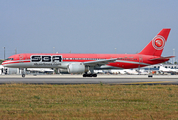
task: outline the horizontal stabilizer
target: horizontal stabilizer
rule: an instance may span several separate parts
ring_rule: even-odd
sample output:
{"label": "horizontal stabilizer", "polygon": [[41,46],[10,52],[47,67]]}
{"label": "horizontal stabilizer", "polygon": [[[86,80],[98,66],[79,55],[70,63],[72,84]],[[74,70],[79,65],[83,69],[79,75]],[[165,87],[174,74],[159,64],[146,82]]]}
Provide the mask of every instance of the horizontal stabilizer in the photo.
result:
{"label": "horizontal stabilizer", "polygon": [[150,58],[151,61],[158,60],[164,60],[169,59],[174,57],[176,56],[170,56],[166,57],[162,57],[151,59]]}

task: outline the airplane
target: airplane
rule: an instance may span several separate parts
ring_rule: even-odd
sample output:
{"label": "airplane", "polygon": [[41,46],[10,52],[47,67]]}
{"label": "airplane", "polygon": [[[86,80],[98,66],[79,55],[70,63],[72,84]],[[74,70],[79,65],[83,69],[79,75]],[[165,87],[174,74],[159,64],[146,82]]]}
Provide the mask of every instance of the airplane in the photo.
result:
{"label": "airplane", "polygon": [[130,70],[132,69],[126,69],[118,70],[120,69],[116,70],[114,69],[110,71],[112,72],[110,73],[117,74],[125,74],[134,75],[138,75],[139,73],[134,69]]}
{"label": "airplane", "polygon": [[[62,54],[56,53],[57,54],[37,53],[32,53],[16,54],[9,57],[1,64],[5,67],[18,68],[24,69],[29,68],[56,68],[65,69],[70,73],[72,74],[83,73],[83,77],[97,77],[97,74],[93,72],[96,70],[119,69],[130,69],[143,67],[160,63],[168,61],[171,58],[176,56],[174,56],[162,57],[161,55],[171,29],[169,28],[164,28],[156,35],[140,53],[134,54],[78,54],[66,53]],[[25,77],[25,69],[22,74],[22,77]],[[87,72],[90,71],[89,73]]]}
{"label": "airplane", "polygon": [[150,72],[143,70],[145,69],[142,69],[138,70],[139,75],[148,75],[149,73]]}
{"label": "airplane", "polygon": [[126,74],[126,70],[125,72],[126,69],[114,69],[110,70],[110,73],[115,74]]}
{"label": "airplane", "polygon": [[138,75],[139,74],[138,71],[137,71],[134,69],[126,69],[125,72],[126,70],[126,74],[133,75]]}
{"label": "airplane", "polygon": [[163,65],[160,65],[159,71],[163,73],[163,74],[166,73],[177,73],[178,71],[178,69],[174,69],[168,68],[163,67]]}

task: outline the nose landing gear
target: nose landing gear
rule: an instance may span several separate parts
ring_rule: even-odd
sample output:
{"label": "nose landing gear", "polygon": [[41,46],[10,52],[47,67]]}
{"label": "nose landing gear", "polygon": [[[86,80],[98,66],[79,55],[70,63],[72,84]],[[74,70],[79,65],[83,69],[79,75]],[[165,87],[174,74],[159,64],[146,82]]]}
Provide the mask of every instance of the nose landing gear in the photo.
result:
{"label": "nose landing gear", "polygon": [[25,76],[25,74],[22,74],[23,79]]}
{"label": "nose landing gear", "polygon": [[25,78],[26,68],[22,68],[22,77]]}

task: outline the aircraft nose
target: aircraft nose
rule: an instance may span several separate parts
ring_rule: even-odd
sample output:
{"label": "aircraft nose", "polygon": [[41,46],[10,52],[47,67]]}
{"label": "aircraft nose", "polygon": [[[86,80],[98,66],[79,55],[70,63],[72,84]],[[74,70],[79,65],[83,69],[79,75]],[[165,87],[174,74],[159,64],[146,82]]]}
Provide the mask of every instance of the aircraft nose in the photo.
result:
{"label": "aircraft nose", "polygon": [[2,65],[4,65],[4,62],[2,62]]}
{"label": "aircraft nose", "polygon": [[1,65],[3,65],[5,68],[6,65],[6,63],[5,65],[6,61],[3,61]]}
{"label": "aircraft nose", "polygon": [[4,65],[4,63],[3,61],[1,65],[5,66]]}

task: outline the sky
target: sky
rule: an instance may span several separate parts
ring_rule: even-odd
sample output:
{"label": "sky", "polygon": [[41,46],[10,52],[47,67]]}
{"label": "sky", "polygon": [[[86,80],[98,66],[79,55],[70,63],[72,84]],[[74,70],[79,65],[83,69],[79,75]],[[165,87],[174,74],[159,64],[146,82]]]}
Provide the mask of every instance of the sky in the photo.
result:
{"label": "sky", "polygon": [[4,59],[4,46],[5,48],[5,56],[6,58],[12,55],[17,51],[17,53],[51,53],[55,52],[62,53],[101,53],[134,54],[140,52],[163,28],[171,28],[171,31],[164,49],[162,56],[168,56],[173,55],[173,49],[175,49],[176,56],[178,56],[178,6],[178,0],[104,0],[0,0],[0,59]]}

